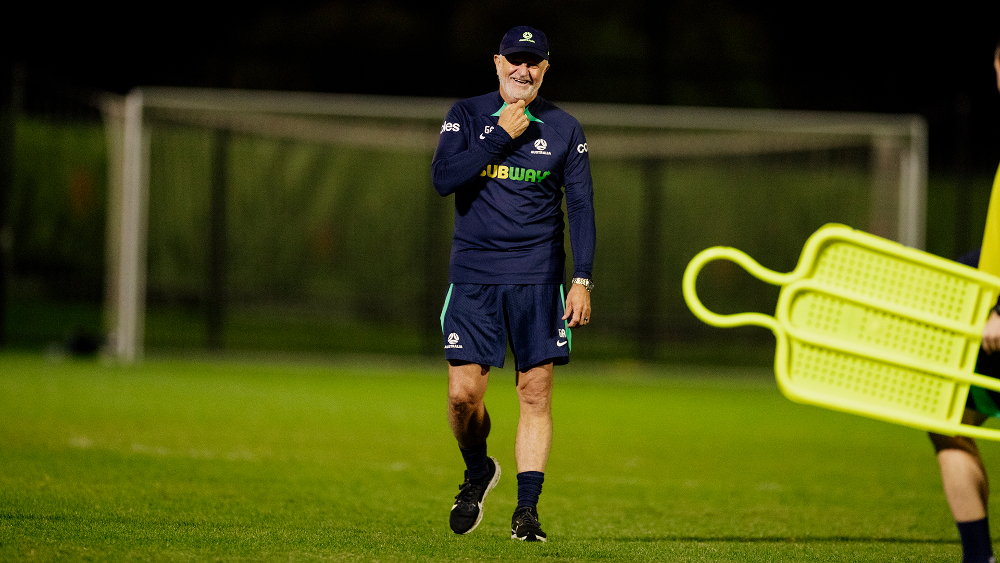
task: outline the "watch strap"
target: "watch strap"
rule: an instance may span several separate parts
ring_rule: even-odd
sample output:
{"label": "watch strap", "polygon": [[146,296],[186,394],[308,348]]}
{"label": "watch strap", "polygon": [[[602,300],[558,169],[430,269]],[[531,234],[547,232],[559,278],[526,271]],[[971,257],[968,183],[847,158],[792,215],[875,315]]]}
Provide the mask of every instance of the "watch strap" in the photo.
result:
{"label": "watch strap", "polygon": [[590,279],[580,277],[576,277],[571,280],[571,284],[579,284],[584,286],[589,293],[593,290],[594,284]]}

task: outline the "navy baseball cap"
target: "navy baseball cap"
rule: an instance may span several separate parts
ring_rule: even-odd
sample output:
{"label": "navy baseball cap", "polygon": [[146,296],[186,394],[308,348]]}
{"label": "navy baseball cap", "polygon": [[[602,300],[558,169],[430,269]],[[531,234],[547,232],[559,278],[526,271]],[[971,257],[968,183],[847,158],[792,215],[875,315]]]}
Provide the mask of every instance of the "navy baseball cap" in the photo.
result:
{"label": "navy baseball cap", "polygon": [[518,26],[509,30],[504,36],[500,44],[499,54],[505,56],[512,53],[523,52],[531,53],[539,56],[546,60],[549,60],[549,49],[546,36],[543,32],[527,26]]}

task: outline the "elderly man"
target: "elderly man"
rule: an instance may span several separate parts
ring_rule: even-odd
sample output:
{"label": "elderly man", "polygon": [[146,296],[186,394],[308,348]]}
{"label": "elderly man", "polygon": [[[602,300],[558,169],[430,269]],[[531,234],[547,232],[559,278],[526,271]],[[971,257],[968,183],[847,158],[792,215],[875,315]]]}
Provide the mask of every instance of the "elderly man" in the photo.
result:
{"label": "elderly man", "polygon": [[[572,328],[590,323],[591,270],[596,239],[588,145],[578,120],[537,95],[549,67],[549,50],[546,36],[534,28],[518,26],[505,33],[494,61],[499,83],[498,91],[456,102],[446,116],[432,164],[433,185],[442,196],[455,195],[455,220],[450,265],[450,285],[441,317],[445,356],[449,363],[448,420],[467,468],[449,518],[453,532],[466,535],[482,520],[484,500],[502,474],[497,459],[486,454],[491,420],[484,402],[491,366],[503,367],[508,342],[514,358],[516,389],[520,408],[514,455],[517,468],[518,502],[512,518],[511,537],[518,540],[547,541],[538,519],[537,506],[552,439],[551,401],[554,366],[568,363]],[[568,293],[564,288],[565,273],[564,222],[561,204],[565,196],[575,268]]]}

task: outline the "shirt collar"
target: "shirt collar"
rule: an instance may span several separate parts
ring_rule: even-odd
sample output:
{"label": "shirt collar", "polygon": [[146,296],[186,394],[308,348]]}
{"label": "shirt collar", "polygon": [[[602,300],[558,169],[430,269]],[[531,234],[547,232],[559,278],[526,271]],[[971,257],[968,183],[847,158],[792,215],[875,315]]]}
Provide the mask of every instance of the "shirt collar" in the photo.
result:
{"label": "shirt collar", "polygon": [[[528,107],[526,105],[524,112],[529,121],[532,121],[540,123],[545,123],[539,119],[532,115]],[[505,101],[500,108],[494,113],[490,116],[499,116],[500,114],[508,105]]]}

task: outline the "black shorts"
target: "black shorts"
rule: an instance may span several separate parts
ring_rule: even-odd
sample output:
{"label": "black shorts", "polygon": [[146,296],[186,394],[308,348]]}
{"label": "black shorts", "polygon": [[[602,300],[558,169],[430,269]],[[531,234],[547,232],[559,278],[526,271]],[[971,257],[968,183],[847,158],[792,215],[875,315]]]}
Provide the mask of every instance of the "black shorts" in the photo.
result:
{"label": "black shorts", "polygon": [[[988,416],[1000,418],[1000,393],[974,386],[970,390],[966,407]],[[975,371],[978,374],[1000,379],[1000,351],[989,355],[980,349],[977,359]]]}
{"label": "black shorts", "polygon": [[447,359],[503,367],[508,339],[515,361],[515,369],[523,371],[551,361],[557,365],[568,364],[571,345],[571,332],[566,321],[562,319],[565,305],[563,286],[554,284],[508,285],[451,284],[441,316],[444,350]]}

